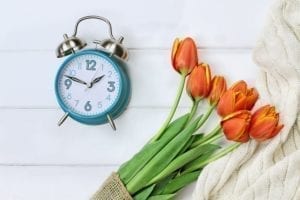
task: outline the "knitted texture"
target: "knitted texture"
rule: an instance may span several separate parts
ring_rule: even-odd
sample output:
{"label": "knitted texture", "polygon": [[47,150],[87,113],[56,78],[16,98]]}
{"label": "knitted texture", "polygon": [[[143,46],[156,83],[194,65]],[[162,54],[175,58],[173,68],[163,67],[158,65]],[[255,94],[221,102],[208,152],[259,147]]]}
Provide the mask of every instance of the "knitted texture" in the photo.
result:
{"label": "knitted texture", "polygon": [[90,200],[132,200],[132,198],[121,181],[117,173],[112,173],[110,177],[105,181],[101,187],[94,195]]}
{"label": "knitted texture", "polygon": [[300,199],[300,111],[299,113],[300,90],[300,0],[278,0],[272,8],[270,14],[267,24],[254,50],[253,57],[260,69],[256,85],[260,93],[261,100],[258,105],[269,103],[275,105],[280,113],[281,121],[285,126],[281,133],[271,140],[263,143],[257,143],[254,141],[241,145],[237,150],[213,163],[206,167],[199,178],[193,196],[194,200],[212,199],[241,200],[281,200]]}

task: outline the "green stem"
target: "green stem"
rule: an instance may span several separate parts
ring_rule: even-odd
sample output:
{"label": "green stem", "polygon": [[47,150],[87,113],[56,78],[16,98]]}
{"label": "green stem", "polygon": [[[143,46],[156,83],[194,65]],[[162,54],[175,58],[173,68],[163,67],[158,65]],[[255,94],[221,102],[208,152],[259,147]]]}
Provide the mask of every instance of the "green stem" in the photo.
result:
{"label": "green stem", "polygon": [[151,140],[150,142],[154,142],[154,141],[158,140],[165,130],[169,124],[173,117],[175,113],[179,103],[184,87],[185,84],[186,74],[182,74],[178,90],[177,89],[177,94],[174,102],[170,112],[167,118],[164,123],[159,130]]}
{"label": "green stem", "polygon": [[223,134],[220,134],[220,131],[219,133],[209,139],[202,143],[200,144],[202,145],[209,144],[207,143],[212,143],[219,139],[223,137]]}
{"label": "green stem", "polygon": [[187,124],[189,124],[190,120],[191,121],[195,114],[197,110],[200,100],[194,100],[193,103],[193,105],[190,112],[189,117],[186,123]]}
{"label": "green stem", "polygon": [[222,128],[219,123],[210,133],[204,136],[204,137],[197,141],[192,144],[191,147],[192,148],[201,144],[205,142],[211,138],[216,135],[223,135],[221,134],[220,133],[222,129]]}
{"label": "green stem", "polygon": [[205,114],[201,119],[198,124],[196,129],[199,129],[207,120],[211,114],[215,107],[215,105],[211,105],[213,106],[210,106],[208,110]]}
{"label": "green stem", "polygon": [[242,144],[240,143],[236,143],[234,144],[233,144],[227,147],[223,150],[221,150],[210,158],[206,160],[197,167],[200,167],[198,168],[203,167],[208,164],[222,157],[231,152],[237,148]]}

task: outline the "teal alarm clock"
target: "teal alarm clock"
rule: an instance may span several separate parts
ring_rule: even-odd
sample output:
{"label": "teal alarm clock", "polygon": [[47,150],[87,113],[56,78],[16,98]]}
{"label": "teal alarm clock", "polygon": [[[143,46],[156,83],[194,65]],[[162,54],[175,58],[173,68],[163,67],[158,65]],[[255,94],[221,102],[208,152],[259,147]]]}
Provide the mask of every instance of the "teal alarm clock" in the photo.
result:
{"label": "teal alarm clock", "polygon": [[[126,62],[128,55],[127,49],[122,45],[123,37],[117,39],[113,36],[111,24],[108,19],[98,16],[87,16],[79,19],[76,24],[74,33],[70,38],[64,33],[64,41],[58,47],[56,53],[58,58],[68,56],[59,68],[58,72],[55,79],[55,92],[58,103],[65,113],[58,123],[59,126],[69,117],[81,123],[92,125],[97,125],[109,123],[114,130],[116,130],[114,119],[121,115],[124,111],[129,103],[131,92],[130,80],[128,75]],[[97,19],[103,21],[108,25],[110,38],[100,41],[95,39],[96,48],[90,49],[84,49],[87,43],[77,37],[78,24],[83,21],[88,19]]]}

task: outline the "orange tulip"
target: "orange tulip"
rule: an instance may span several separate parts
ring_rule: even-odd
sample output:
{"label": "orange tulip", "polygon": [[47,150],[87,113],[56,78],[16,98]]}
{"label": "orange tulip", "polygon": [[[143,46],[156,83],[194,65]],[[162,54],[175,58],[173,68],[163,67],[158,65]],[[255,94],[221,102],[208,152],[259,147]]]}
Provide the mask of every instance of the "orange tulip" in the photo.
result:
{"label": "orange tulip", "polygon": [[271,138],[277,135],[283,127],[283,124],[279,125],[279,113],[276,113],[275,107],[274,106],[266,105],[257,110],[253,115],[251,121],[250,125],[249,134],[255,139],[259,141],[263,141]]}
{"label": "orange tulip", "polygon": [[221,125],[223,129],[223,131],[227,139],[233,141],[245,143],[245,142],[249,141],[250,138],[248,132],[249,127],[251,118],[251,114],[250,111],[246,110],[241,110],[236,112],[235,112],[227,116],[221,121]]}
{"label": "orange tulip", "polygon": [[240,81],[236,83],[228,90],[222,95],[219,101],[217,109],[219,115],[223,117],[224,117],[229,114],[239,110],[251,110],[256,102],[258,98],[258,93],[256,89],[252,88],[248,89],[245,81]]}
{"label": "orange tulip", "polygon": [[211,74],[209,65],[204,63],[202,63],[195,67],[191,73],[187,82],[187,90],[188,94],[192,97],[193,100],[199,100],[208,96],[210,92],[211,84]]}
{"label": "orange tulip", "polygon": [[210,92],[209,99],[211,105],[216,105],[218,102],[220,98],[225,92],[227,89],[226,81],[224,77],[222,76],[215,76],[212,80],[212,87]]}
{"label": "orange tulip", "polygon": [[181,41],[178,38],[174,41],[172,50],[172,54],[171,58],[172,60],[172,64],[175,70],[179,72],[181,74],[188,75],[198,63],[197,48],[195,42],[190,38],[188,37]]}
{"label": "orange tulip", "polygon": [[229,89],[235,90],[233,91],[238,92],[239,92],[243,93],[246,97],[246,104],[244,109],[249,110],[251,110],[255,104],[257,100],[259,95],[258,94],[257,90],[254,88],[246,88],[248,87],[246,82],[242,80],[241,80],[237,82]]}

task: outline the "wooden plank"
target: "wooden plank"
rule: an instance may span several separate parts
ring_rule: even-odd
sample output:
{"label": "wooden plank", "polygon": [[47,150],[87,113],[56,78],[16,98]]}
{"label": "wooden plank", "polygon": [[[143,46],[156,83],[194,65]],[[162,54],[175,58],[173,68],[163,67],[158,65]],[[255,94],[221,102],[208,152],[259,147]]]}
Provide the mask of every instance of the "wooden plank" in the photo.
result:
{"label": "wooden plank", "polygon": [[[7,200],[30,200],[37,199],[50,200],[59,199],[86,200],[93,195],[105,180],[116,167],[111,166],[79,167],[81,166],[73,167],[67,167],[55,166],[49,167],[45,166],[21,167],[17,166],[13,167],[6,167],[0,166],[0,198]],[[183,200],[187,200],[191,199],[192,191],[195,185],[191,185],[179,194],[178,199]]]}
{"label": "wooden plank", "polygon": [[[52,51],[24,51],[20,52],[0,52],[1,68],[5,71],[0,74],[0,91],[2,92],[0,100],[0,107],[43,108],[57,108],[57,105],[54,92],[54,79],[59,66],[62,60],[56,59]],[[133,92],[130,107],[156,106],[169,106],[172,102],[176,92],[179,76],[173,69],[170,63],[170,50],[134,50],[130,52],[129,68],[129,72],[132,82]],[[244,79],[253,84],[257,68],[251,59],[251,50],[202,50],[199,55],[203,61],[210,63],[214,73],[218,74],[222,74],[228,78],[230,82],[235,81],[240,79]],[[181,104],[186,106],[190,104],[190,99],[186,96]]]}
{"label": "wooden plank", "polygon": [[[25,165],[40,164],[46,165],[85,164],[91,165],[100,164],[114,164],[118,165],[129,159],[135,153],[153,136],[165,119],[169,110],[164,108],[129,108],[121,117],[116,120],[118,130],[114,133],[109,125],[95,126],[89,126],[80,124],[70,119],[65,122],[62,127],[57,127],[57,122],[63,113],[57,109],[2,109],[0,117],[0,164],[27,164]],[[213,116],[207,127],[201,131],[210,131],[217,123],[217,118]],[[187,112],[189,108],[180,108],[177,115],[182,114]],[[206,105],[203,103],[199,112],[201,112],[205,109]]]}
{"label": "wooden plank", "polygon": [[41,199],[45,200],[64,199],[80,200],[87,199],[94,193],[105,179],[116,167],[38,167],[40,166],[32,167],[2,167],[0,169],[0,199],[13,200],[19,199],[24,200]]}
{"label": "wooden plank", "polygon": [[[174,37],[181,36],[190,35],[196,38],[199,42],[199,46],[207,48],[216,47],[228,48],[245,47],[253,47],[261,28],[267,9],[271,1],[267,0],[254,0],[250,1],[230,0],[225,1],[213,0],[208,1],[204,0],[194,0],[188,1],[172,0],[162,1],[156,0],[147,2],[136,0],[126,1],[110,0],[109,2],[96,0],[86,0],[77,7],[75,1],[66,0],[64,1],[54,0],[46,2],[31,0],[24,1],[10,0],[1,5],[0,22],[1,22],[0,43],[0,49],[5,50],[36,49],[34,50],[49,49],[54,49],[62,39],[63,33],[72,34],[75,23],[78,18],[90,14],[96,14],[105,16],[110,19],[113,25],[115,36],[124,35],[125,39],[125,45],[131,48],[168,48],[172,42]],[[93,22],[85,22],[80,27],[79,35],[91,42],[94,39],[102,39],[107,38],[106,25]]]}

